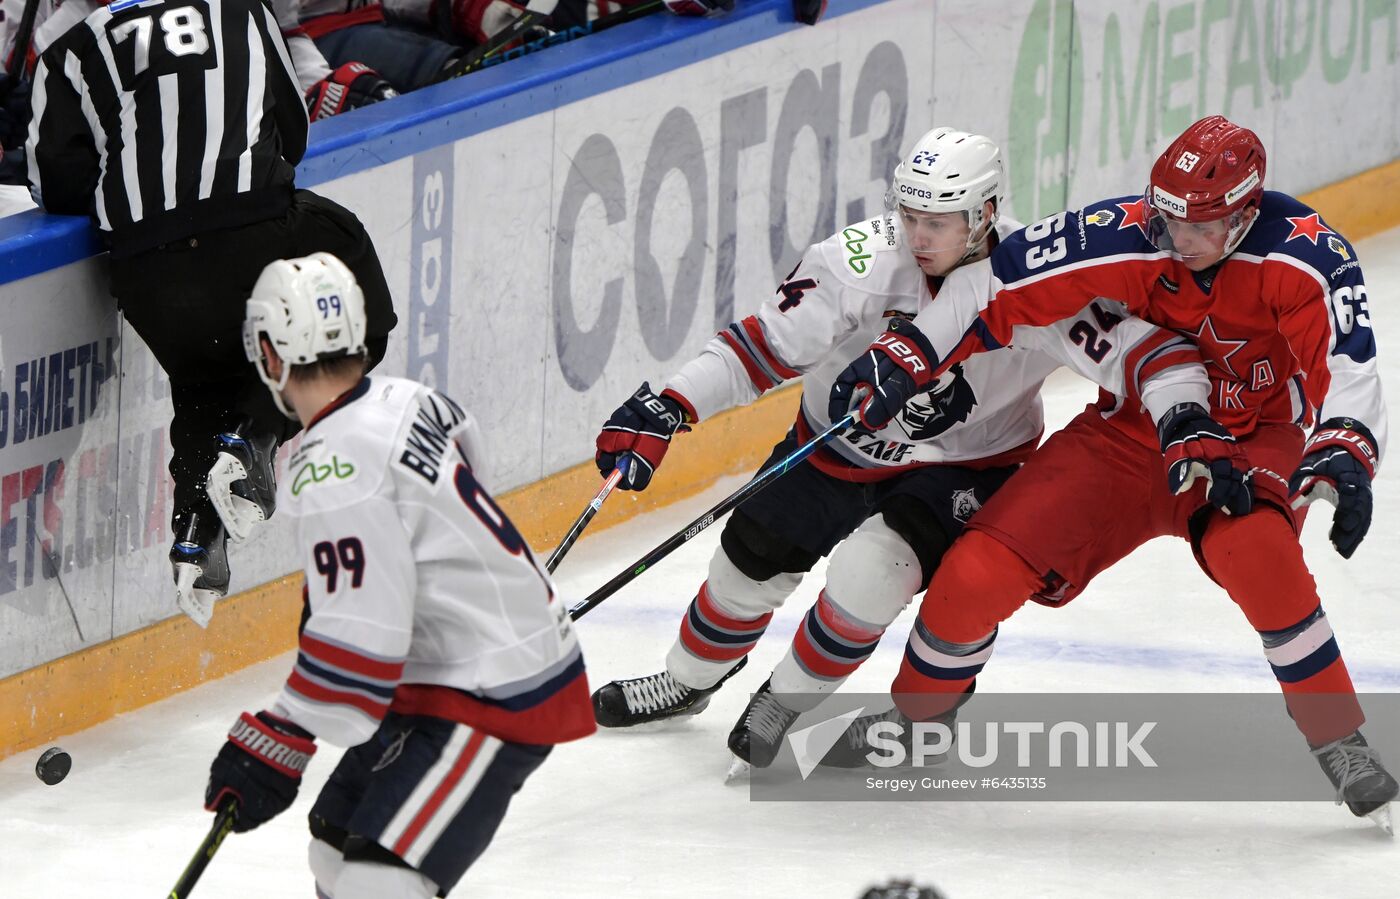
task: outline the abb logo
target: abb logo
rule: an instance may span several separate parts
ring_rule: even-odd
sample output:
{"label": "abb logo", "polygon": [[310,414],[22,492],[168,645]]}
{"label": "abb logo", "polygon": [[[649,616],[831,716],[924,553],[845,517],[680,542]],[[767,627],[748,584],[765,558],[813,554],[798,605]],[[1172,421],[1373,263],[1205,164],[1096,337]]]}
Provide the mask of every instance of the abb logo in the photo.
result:
{"label": "abb logo", "polygon": [[911,374],[916,376],[929,371],[926,361],[918,349],[909,345],[896,335],[886,332],[876,338],[874,345],[882,348],[903,368]]}

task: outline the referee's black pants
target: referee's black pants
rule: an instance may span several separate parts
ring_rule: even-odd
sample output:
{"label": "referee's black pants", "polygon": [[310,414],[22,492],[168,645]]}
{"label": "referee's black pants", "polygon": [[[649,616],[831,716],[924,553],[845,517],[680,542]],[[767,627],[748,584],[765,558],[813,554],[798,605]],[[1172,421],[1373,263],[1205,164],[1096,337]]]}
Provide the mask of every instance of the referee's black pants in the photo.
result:
{"label": "referee's black pants", "polygon": [[282,415],[244,352],[241,335],[246,301],[266,263],[326,250],[341,259],[354,274],[365,296],[370,367],[382,358],[396,318],[378,256],[360,220],[347,209],[310,191],[298,190],[289,209],[279,217],[239,227],[210,231],[111,262],[111,289],[127,321],[144,340],[169,377],[174,411],[170,434],[173,456],[169,469],[175,487],[172,526],[177,538],[189,512],[199,512],[201,523],[211,526],[218,518],[205,493],[206,478],[217,457],[215,436],[249,418],[254,433],[276,435],[279,444],[299,432],[301,424]]}

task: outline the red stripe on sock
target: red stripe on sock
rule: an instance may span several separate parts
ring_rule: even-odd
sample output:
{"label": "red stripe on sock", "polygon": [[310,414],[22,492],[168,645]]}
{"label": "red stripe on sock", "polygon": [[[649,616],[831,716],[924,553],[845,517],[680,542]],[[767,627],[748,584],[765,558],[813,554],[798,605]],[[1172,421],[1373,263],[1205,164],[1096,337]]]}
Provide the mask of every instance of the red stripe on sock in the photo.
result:
{"label": "red stripe on sock", "polygon": [[793,652],[805,668],[818,677],[835,679],[847,676],[860,666],[860,662],[838,662],[823,654],[812,642],[807,629],[804,625],[798,629],[792,644]]}
{"label": "red stripe on sock", "polygon": [[695,601],[702,617],[712,624],[727,630],[743,632],[749,631],[760,632],[766,628],[772,617],[771,611],[753,619],[736,618],[722,612],[715,604],[708,590],[707,580],[701,587]]}
{"label": "red stripe on sock", "polygon": [[687,650],[698,657],[715,661],[732,661],[746,654],[753,647],[754,642],[734,646],[716,644],[707,640],[692,629],[688,614],[682,622],[680,632],[680,640]]}
{"label": "red stripe on sock", "polygon": [[816,610],[823,626],[833,634],[849,642],[865,644],[878,641],[884,630],[873,630],[863,627],[845,618],[823,589],[819,597]]}

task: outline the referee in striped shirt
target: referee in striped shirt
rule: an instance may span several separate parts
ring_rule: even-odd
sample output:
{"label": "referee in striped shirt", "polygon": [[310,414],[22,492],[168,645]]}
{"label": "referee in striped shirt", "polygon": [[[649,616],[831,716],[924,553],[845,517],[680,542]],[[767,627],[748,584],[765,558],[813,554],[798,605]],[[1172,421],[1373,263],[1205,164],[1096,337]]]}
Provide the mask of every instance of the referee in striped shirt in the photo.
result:
{"label": "referee in striped shirt", "polygon": [[111,290],[127,320],[150,348],[170,378],[174,416],[170,429],[174,494],[172,562],[190,562],[201,570],[193,588],[223,596],[229,581],[223,526],[205,492],[206,478],[230,435],[243,439],[242,450],[251,454],[250,476],[233,489],[272,512],[272,458],[276,446],[300,427],[281,413],[244,356],[241,333],[245,302],[263,266],[275,259],[328,251],[347,263],[365,293],[371,366],[381,359],[396,318],[378,258],[362,223],[347,209],[294,185],[294,167],[306,150],[308,121],[302,93],[273,11],[264,0],[116,0],[96,9],[45,48],[34,75],[31,123],[27,142],[30,188],[37,203],[50,213],[93,216],[110,251]]}

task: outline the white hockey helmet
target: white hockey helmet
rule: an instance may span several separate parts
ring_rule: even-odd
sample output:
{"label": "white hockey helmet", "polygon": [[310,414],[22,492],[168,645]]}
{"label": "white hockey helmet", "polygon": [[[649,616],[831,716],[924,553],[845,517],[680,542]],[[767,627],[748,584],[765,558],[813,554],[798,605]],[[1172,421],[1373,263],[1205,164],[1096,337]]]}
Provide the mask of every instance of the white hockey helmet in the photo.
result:
{"label": "white hockey helmet", "polygon": [[[319,252],[306,257],[273,261],[263,269],[247,302],[243,332],[244,352],[270,390],[279,409],[291,418],[296,416],[285,404],[281,394],[288,381],[291,367],[366,352],[366,315],[362,290],[346,265],[331,253]],[[270,377],[261,347],[261,338],[267,338],[284,364],[278,379]]]}
{"label": "white hockey helmet", "polygon": [[[1005,198],[1005,177],[999,146],[986,136],[959,131],[949,127],[937,127],[920,137],[896,168],[886,203],[892,211],[899,206],[930,213],[964,212],[970,228],[967,247],[969,254],[979,247],[998,217]],[[994,212],[986,214],[985,203],[993,200]]]}

